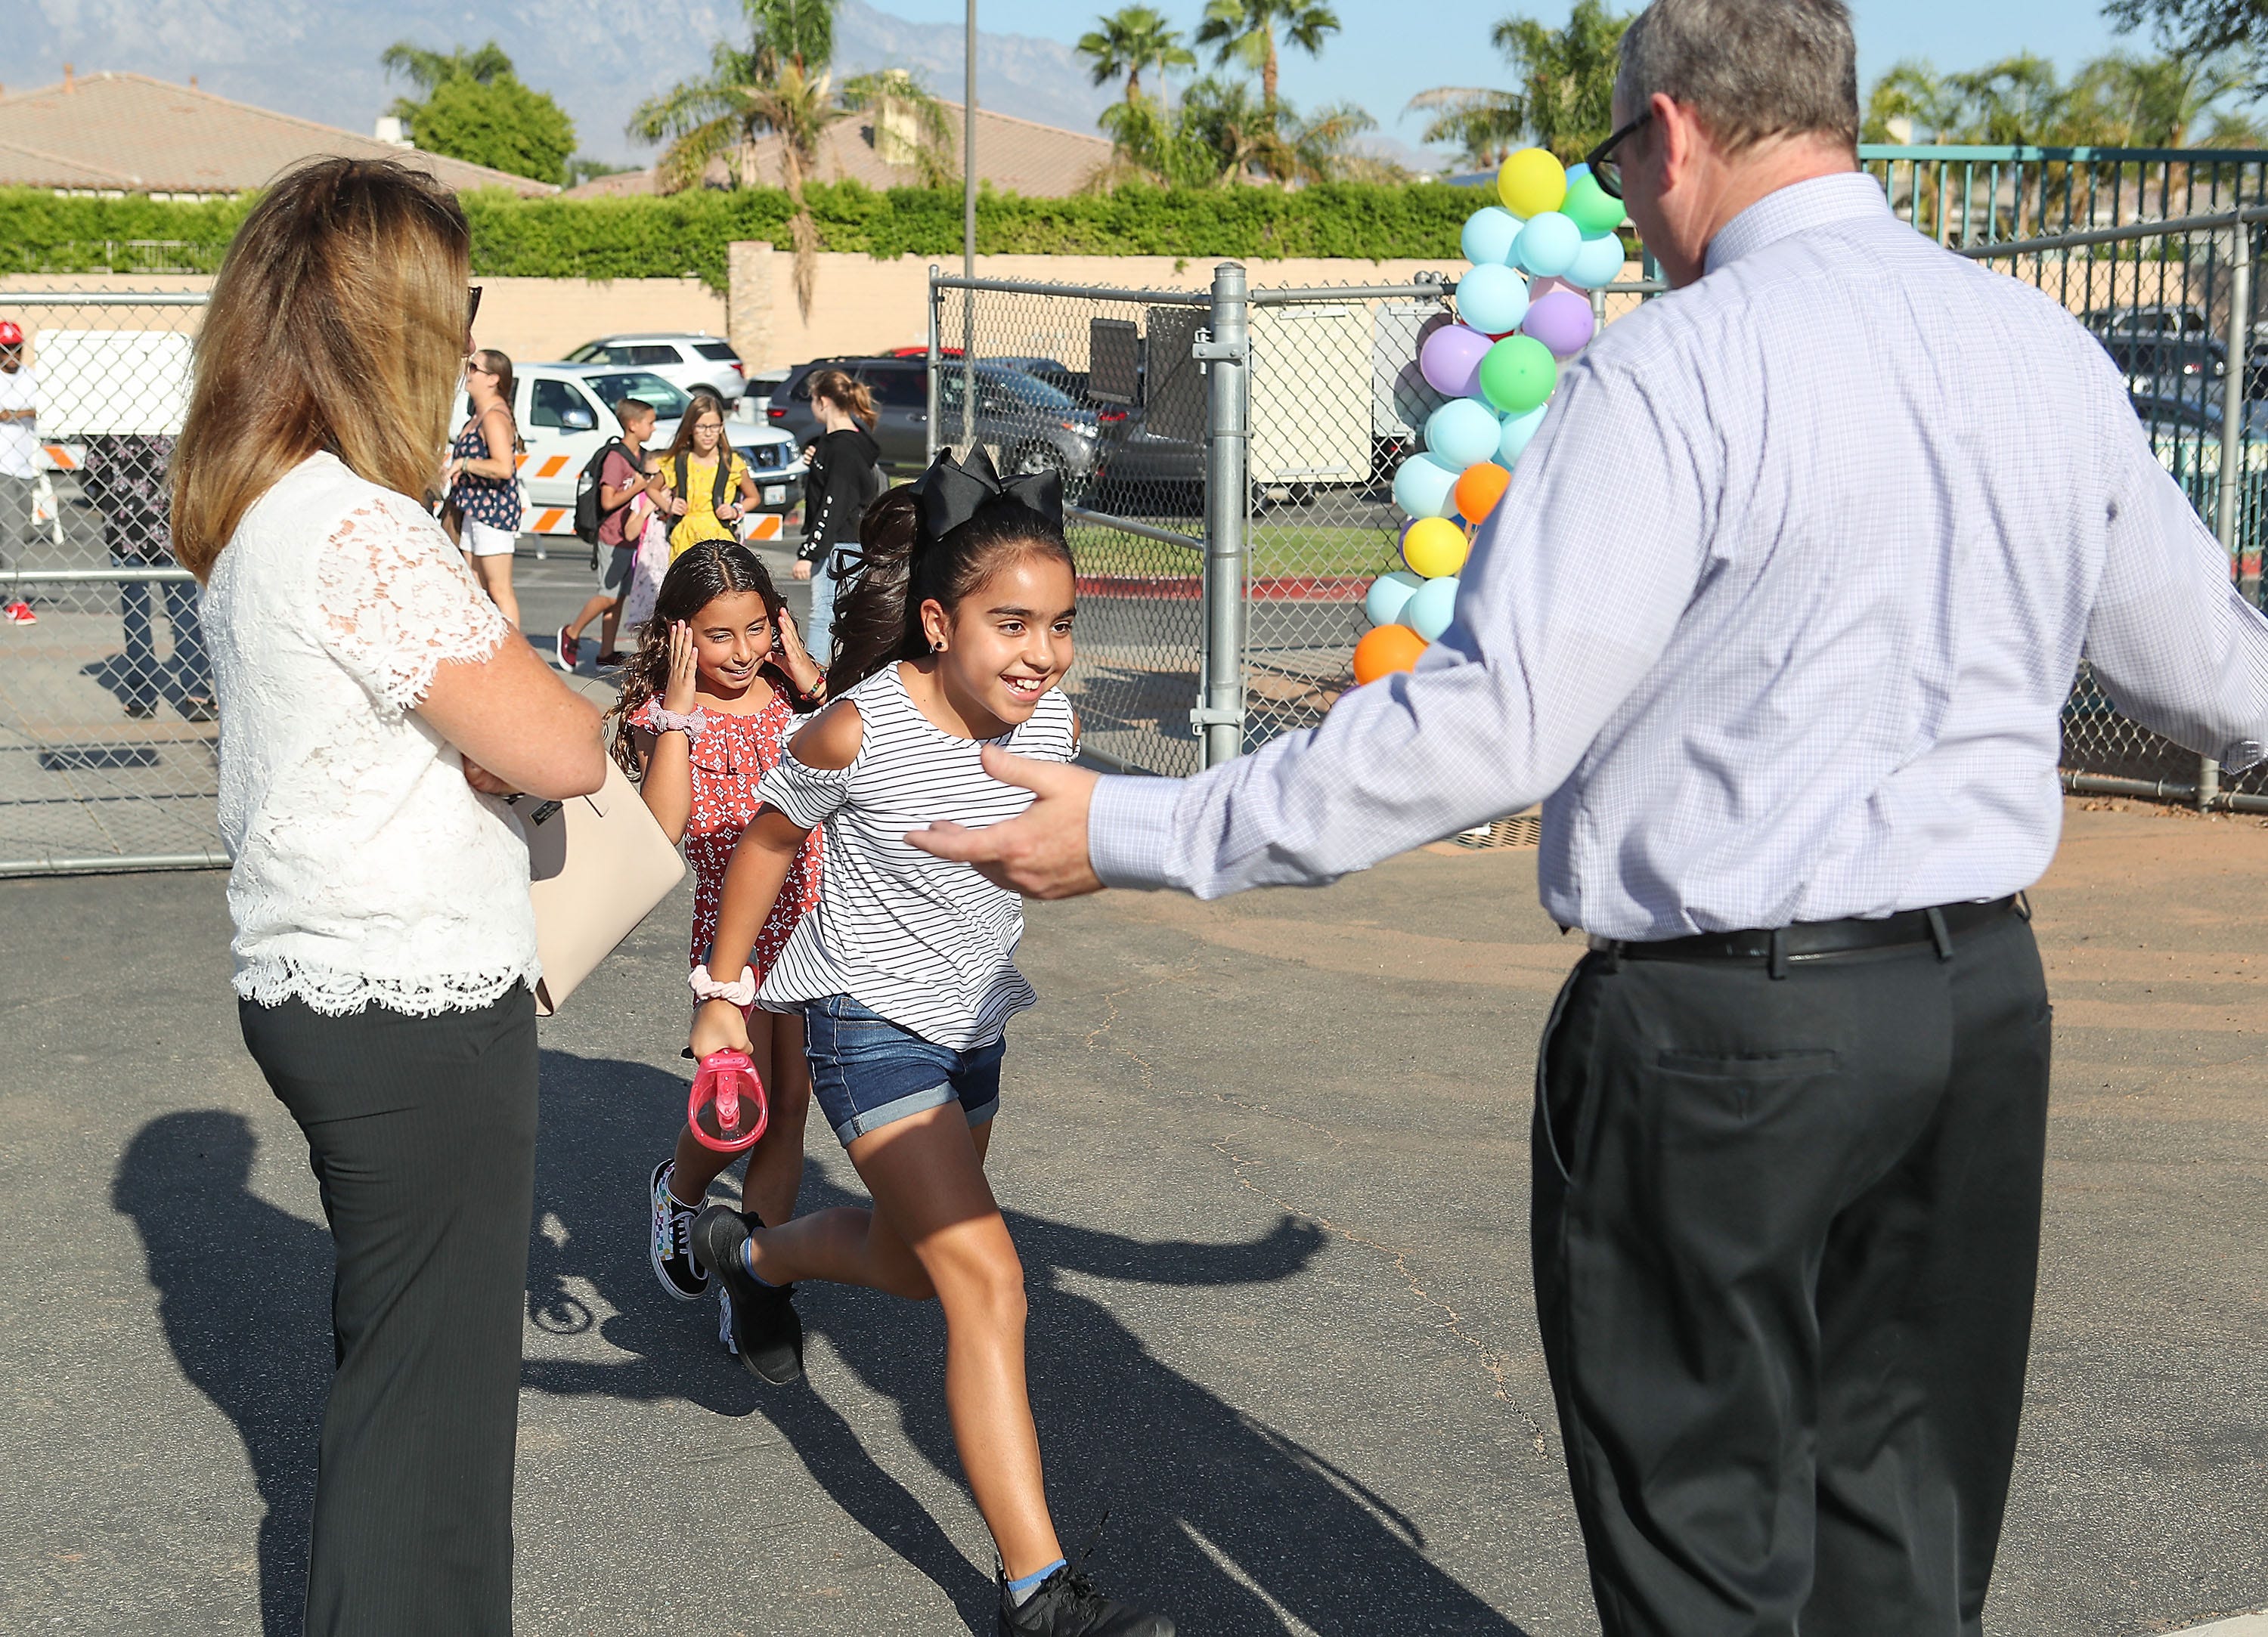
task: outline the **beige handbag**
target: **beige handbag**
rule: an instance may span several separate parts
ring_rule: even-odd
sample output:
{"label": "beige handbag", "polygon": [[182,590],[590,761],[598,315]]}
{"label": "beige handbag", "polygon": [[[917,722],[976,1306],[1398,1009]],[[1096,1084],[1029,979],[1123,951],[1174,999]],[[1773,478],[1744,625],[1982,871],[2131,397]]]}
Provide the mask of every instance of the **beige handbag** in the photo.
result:
{"label": "beige handbag", "polygon": [[542,802],[525,796],[510,798],[529,848],[531,889],[543,977],[534,990],[539,1016],[553,1016],[584,979],[666,898],[685,872],[683,861],[621,768],[609,756],[605,785],[593,795]]}

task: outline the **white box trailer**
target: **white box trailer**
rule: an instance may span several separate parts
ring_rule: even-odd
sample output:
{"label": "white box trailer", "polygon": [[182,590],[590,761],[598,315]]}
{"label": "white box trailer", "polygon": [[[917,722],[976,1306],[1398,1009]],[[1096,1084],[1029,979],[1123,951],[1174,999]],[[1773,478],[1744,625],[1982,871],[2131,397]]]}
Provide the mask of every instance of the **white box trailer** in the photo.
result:
{"label": "white box trailer", "polygon": [[1255,485],[1301,490],[1366,483],[1371,476],[1373,454],[1373,349],[1372,305],[1366,300],[1341,303],[1253,306],[1249,312],[1250,373],[1249,377],[1250,477]]}
{"label": "white box trailer", "polygon": [[38,436],[53,466],[74,471],[84,462],[84,440],[97,436],[179,436],[185,418],[190,388],[193,337],[173,332],[135,330],[44,330],[40,333],[34,368]]}

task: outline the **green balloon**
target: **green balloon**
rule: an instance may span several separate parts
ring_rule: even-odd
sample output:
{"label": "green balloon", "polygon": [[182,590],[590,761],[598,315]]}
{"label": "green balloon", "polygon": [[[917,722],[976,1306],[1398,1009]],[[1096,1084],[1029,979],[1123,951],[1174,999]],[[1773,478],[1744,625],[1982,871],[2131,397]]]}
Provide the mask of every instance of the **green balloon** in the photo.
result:
{"label": "green balloon", "polygon": [[1483,357],[1478,374],[1483,394],[1500,413],[1524,414],[1546,402],[1557,384],[1557,362],[1544,343],[1526,335],[1515,335],[1496,342]]}
{"label": "green balloon", "polygon": [[1586,238],[1597,238],[1620,225],[1626,217],[1624,202],[1607,194],[1594,176],[1587,172],[1572,179],[1561,211],[1575,222]]}

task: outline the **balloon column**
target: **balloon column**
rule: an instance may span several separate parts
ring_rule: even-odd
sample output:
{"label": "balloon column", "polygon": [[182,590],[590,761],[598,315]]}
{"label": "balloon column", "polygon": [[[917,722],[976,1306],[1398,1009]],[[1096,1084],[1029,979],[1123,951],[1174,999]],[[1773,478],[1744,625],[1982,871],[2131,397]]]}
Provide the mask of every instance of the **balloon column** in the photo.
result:
{"label": "balloon column", "polygon": [[1448,399],[1426,420],[1424,451],[1403,461],[1393,484],[1395,503],[1410,518],[1401,538],[1403,568],[1372,584],[1364,606],[1373,628],[1358,643],[1352,665],[1358,685],[1410,667],[1450,622],[1472,531],[1491,513],[1509,486],[1510,473],[1543,419],[1562,363],[1577,354],[1593,337],[1594,320],[1588,292],[1611,283],[1623,271],[1622,207],[1581,165],[1568,171],[1546,150],[1532,148],[1512,154],[1498,172],[1496,203],[1477,210],[1462,228],[1462,250],[1472,267],[1454,290],[1458,322],[1434,329],[1422,343],[1418,363],[1426,383]]}

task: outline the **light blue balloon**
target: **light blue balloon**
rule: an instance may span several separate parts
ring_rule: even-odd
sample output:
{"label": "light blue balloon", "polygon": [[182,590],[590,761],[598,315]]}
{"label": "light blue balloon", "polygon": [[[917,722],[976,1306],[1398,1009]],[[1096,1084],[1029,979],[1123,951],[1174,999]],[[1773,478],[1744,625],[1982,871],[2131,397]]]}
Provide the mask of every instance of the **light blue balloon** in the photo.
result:
{"label": "light blue balloon", "polygon": [[1418,453],[1405,459],[1398,470],[1394,483],[1394,499],[1398,508],[1413,518],[1446,518],[1454,510],[1454,489],[1462,469],[1454,470],[1430,453]]}
{"label": "light blue balloon", "polygon": [[1477,266],[1508,264],[1522,224],[1502,207],[1491,205],[1476,211],[1465,224],[1461,234],[1461,247],[1467,261]]}
{"label": "light blue balloon", "polygon": [[1506,415],[1502,419],[1496,458],[1498,463],[1509,467],[1514,466],[1532,440],[1548,410],[1548,404],[1522,414]]}
{"label": "light blue balloon", "polygon": [[1382,626],[1396,623],[1411,596],[1424,583],[1418,576],[1407,570],[1395,570],[1373,581],[1366,596],[1365,613],[1373,626]]}
{"label": "light blue balloon", "polygon": [[1400,611],[1400,620],[1429,642],[1438,640],[1452,623],[1460,581],[1456,576],[1447,576],[1426,580],[1410,595]]}
{"label": "light blue balloon", "polygon": [[1563,276],[1585,247],[1581,231],[1572,218],[1557,210],[1543,212],[1529,219],[1520,233],[1514,251],[1518,265],[1539,277]]}
{"label": "light blue balloon", "polygon": [[1609,232],[1585,241],[1562,276],[1568,283],[1585,289],[1599,289],[1612,283],[1622,275],[1626,258],[1618,235]]}
{"label": "light blue balloon", "polygon": [[1427,451],[1460,474],[1472,465],[1490,459],[1497,448],[1500,434],[1498,415],[1487,403],[1476,398],[1462,398],[1443,404],[1429,416],[1424,434]]}
{"label": "light blue balloon", "polygon": [[1468,327],[1494,337],[1516,328],[1525,317],[1529,300],[1527,279],[1509,267],[1499,265],[1478,265],[1459,280],[1454,295],[1459,316]]}

